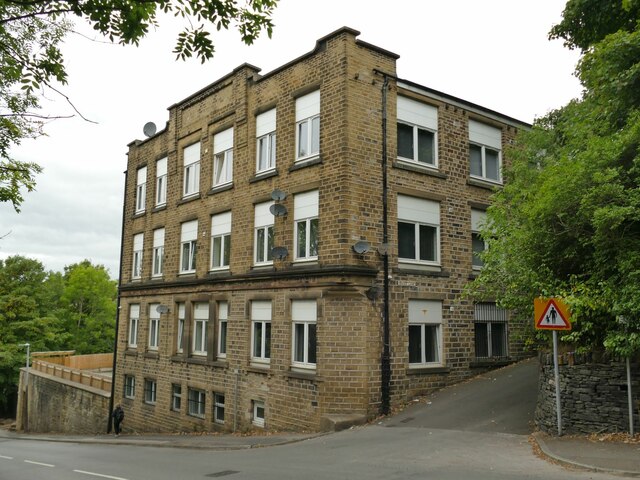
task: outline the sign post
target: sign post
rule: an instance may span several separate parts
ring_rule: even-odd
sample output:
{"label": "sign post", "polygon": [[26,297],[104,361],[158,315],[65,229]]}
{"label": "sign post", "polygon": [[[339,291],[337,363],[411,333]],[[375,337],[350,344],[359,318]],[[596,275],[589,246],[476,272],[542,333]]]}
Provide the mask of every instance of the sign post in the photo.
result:
{"label": "sign post", "polygon": [[552,330],[553,334],[553,349],[556,405],[558,437],[562,435],[562,425],[560,395],[558,353],[558,343],[557,330],[571,330],[570,315],[569,311],[565,303],[560,299],[556,298],[548,299],[538,298],[534,300],[535,328],[541,330]]}

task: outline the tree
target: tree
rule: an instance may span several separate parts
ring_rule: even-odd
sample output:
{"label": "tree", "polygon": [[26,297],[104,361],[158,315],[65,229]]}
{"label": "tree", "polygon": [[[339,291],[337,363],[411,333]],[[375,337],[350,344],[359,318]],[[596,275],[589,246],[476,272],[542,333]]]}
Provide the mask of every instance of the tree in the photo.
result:
{"label": "tree", "polygon": [[563,38],[586,51],[576,70],[584,89],[583,97],[535,122],[531,131],[520,134],[516,146],[510,153],[513,162],[505,171],[505,187],[495,194],[483,234],[488,243],[483,271],[470,288],[474,296],[499,298],[501,304],[531,319],[533,299],[537,296],[564,296],[572,308],[574,331],[562,338],[582,349],[603,349],[625,356],[640,350],[640,40],[637,3],[615,14],[618,29],[613,34],[603,29],[602,17],[591,1],[570,0],[567,5],[562,25]]}
{"label": "tree", "polygon": [[75,110],[72,103],[56,86],[66,84],[67,76],[60,44],[73,25],[69,19],[81,19],[91,24],[94,29],[114,42],[137,45],[141,39],[147,35],[149,28],[158,26],[157,16],[162,13],[171,13],[185,20],[186,26],[178,36],[174,52],[182,60],[195,56],[203,62],[213,57],[215,51],[210,31],[234,26],[238,30],[244,43],[251,44],[265,29],[270,38],[273,27],[271,16],[278,0],[247,0],[242,7],[237,0],[164,0],[150,1],[128,0],[0,0],[0,202],[10,201],[17,212],[24,199],[20,189],[34,190],[36,175],[42,171],[37,164],[16,161],[10,157],[9,150],[27,138],[36,138],[43,134],[44,123],[54,117],[39,113],[41,94],[49,89],[63,96]]}

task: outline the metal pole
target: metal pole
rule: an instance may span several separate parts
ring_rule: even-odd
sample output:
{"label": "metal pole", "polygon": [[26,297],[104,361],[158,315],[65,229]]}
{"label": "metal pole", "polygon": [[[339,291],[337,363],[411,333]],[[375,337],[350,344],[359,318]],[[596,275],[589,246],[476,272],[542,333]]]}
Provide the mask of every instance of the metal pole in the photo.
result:
{"label": "metal pole", "polygon": [[630,359],[628,356],[626,360],[627,386],[628,384],[628,399],[629,421],[629,427],[630,435],[633,436],[634,434],[634,429],[633,406],[633,402],[632,387],[631,378]]}
{"label": "metal pole", "polygon": [[558,360],[558,344],[557,331],[553,329],[553,347],[554,365],[555,387],[556,406],[557,414],[557,420],[558,436],[562,436],[562,425],[561,414],[560,393],[559,371]]}
{"label": "metal pole", "polygon": [[[386,416],[390,411],[390,383],[391,377],[390,354],[390,333],[389,302],[390,298],[389,291],[389,258],[388,248],[384,250],[383,261],[383,271],[384,277],[383,281],[384,291],[383,314],[383,348],[381,360],[381,413]],[[387,93],[389,86],[389,80],[387,75],[384,75],[382,89],[382,180],[383,210],[383,245],[388,246],[388,207],[387,150]]]}

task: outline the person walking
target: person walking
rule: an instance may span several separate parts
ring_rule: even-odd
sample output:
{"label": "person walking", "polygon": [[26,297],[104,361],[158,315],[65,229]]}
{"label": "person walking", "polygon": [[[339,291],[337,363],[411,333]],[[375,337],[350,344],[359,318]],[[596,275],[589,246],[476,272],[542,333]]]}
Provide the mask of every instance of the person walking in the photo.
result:
{"label": "person walking", "polygon": [[118,437],[121,431],[121,425],[124,419],[124,411],[119,403],[118,403],[112,413],[113,423],[115,436]]}

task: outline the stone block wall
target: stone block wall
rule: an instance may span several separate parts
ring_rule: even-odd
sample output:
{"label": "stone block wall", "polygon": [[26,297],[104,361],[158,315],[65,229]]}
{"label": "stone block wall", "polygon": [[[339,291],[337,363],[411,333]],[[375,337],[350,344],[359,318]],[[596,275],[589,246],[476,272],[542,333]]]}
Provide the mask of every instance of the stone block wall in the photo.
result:
{"label": "stone block wall", "polygon": [[[559,356],[560,399],[563,433],[580,433],[629,432],[628,393],[626,366],[626,361],[593,354],[579,354],[568,353]],[[540,370],[538,398],[535,420],[538,429],[551,434],[557,434],[557,422],[553,354],[540,354]],[[634,425],[636,432],[640,426],[639,405],[638,400],[640,393],[640,363],[637,358],[631,362],[631,370],[634,418]]]}

